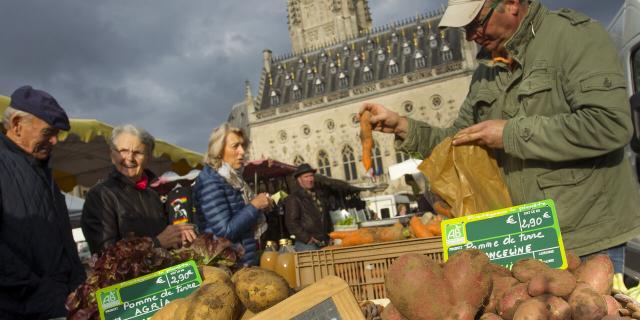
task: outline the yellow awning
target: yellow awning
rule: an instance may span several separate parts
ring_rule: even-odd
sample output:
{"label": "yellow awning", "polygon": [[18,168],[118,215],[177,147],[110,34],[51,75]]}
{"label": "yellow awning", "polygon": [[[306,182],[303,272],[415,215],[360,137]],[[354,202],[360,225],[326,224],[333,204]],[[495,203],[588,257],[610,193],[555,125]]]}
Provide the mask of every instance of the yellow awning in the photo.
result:
{"label": "yellow awning", "polygon": [[[54,170],[54,178],[62,190],[69,191],[78,184],[89,187],[94,185],[99,180],[105,178],[112,167],[108,142],[111,138],[112,126],[94,119],[70,119],[71,129],[67,132],[60,132],[59,141],[52,154],[52,162]],[[148,167],[158,175],[170,170],[182,175],[188,173],[191,169],[202,168],[201,163],[203,156],[199,153],[179,147],[162,140],[156,140],[156,145],[153,153],[154,159]],[[3,118],[4,111],[9,104],[11,98],[4,96],[0,96],[0,119]]]}

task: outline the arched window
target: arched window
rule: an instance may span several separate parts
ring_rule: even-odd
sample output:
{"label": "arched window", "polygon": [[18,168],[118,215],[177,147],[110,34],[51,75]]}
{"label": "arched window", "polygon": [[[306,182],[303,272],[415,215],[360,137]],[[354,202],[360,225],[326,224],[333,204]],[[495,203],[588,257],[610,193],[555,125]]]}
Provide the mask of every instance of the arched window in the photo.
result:
{"label": "arched window", "polygon": [[372,150],[373,170],[373,174],[377,176],[382,174],[384,173],[384,169],[382,161],[382,154],[378,145],[376,144],[375,144]]}
{"label": "arched window", "polygon": [[342,151],[342,157],[345,176],[345,180],[349,181],[356,180],[357,178],[356,164],[356,160],[354,156],[354,152],[352,147],[346,145]]}
{"label": "arched window", "polygon": [[305,162],[304,158],[302,156],[298,155],[295,156],[297,157],[295,157],[293,162],[295,166],[298,166]]}
{"label": "arched window", "polygon": [[319,173],[324,175],[328,177],[331,177],[331,166],[330,162],[329,157],[326,151],[322,150],[321,149],[318,155],[318,169]]}
{"label": "arched window", "polygon": [[404,161],[410,159],[409,154],[402,151],[396,151],[396,163],[400,163]]}

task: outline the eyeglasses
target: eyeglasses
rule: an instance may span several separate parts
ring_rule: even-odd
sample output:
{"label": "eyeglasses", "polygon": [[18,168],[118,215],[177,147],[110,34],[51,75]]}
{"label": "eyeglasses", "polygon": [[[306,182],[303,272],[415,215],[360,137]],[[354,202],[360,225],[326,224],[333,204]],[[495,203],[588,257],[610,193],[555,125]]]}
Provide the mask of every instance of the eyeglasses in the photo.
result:
{"label": "eyeglasses", "polygon": [[143,157],[147,154],[146,153],[142,151],[123,149],[112,149],[113,151],[118,153],[124,158],[125,158],[130,155],[133,157],[138,159]]}
{"label": "eyeglasses", "polygon": [[475,32],[480,26],[483,30],[486,28],[486,24],[487,24],[496,8],[499,3],[499,1],[495,1],[491,4],[489,12],[481,19],[476,19],[467,25],[462,28],[466,31],[465,32],[469,34]]}

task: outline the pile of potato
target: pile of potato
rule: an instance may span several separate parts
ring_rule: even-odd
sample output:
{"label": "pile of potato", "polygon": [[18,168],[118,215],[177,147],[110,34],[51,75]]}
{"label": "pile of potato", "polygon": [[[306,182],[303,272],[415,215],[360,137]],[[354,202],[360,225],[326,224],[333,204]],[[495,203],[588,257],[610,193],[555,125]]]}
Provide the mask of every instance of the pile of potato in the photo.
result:
{"label": "pile of potato", "polygon": [[552,269],[539,260],[531,259],[520,260],[510,269],[490,263],[488,257],[480,250],[465,250],[454,254],[444,265],[419,254],[407,254],[400,257],[392,264],[384,281],[390,303],[382,312],[382,319],[395,320],[445,320],[449,319],[466,320],[512,320],[563,320],[640,319],[639,305],[634,300],[619,294],[612,296],[613,268],[611,260],[605,255],[596,255],[583,262],[575,255],[568,253],[569,266],[567,270]]}
{"label": "pile of potato", "polygon": [[256,267],[241,269],[231,276],[230,272],[214,267],[205,266],[200,268],[203,281],[200,287],[186,298],[174,300],[153,315],[152,320],[239,320],[247,310],[255,314],[267,309],[290,296],[291,291],[285,279],[272,271]]}

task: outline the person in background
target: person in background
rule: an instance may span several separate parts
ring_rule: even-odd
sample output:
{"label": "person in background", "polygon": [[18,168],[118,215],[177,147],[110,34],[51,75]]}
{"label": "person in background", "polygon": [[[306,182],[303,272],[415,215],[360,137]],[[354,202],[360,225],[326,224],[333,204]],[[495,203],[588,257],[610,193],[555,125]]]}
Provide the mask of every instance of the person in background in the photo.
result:
{"label": "person in background", "polygon": [[304,163],[299,166],[293,174],[300,188],[298,188],[285,199],[285,224],[289,233],[295,236],[295,251],[301,251],[318,250],[319,248],[329,244],[329,238],[328,234],[332,231],[332,223],[327,209],[319,192],[315,186],[315,170],[308,164]]}
{"label": "person in background", "polygon": [[4,112],[3,122],[7,135],[0,133],[0,319],[46,319],[67,316],[67,311],[64,304],[67,296],[86,278],[73,237],[64,195],[60,191],[53,179],[50,160],[51,153],[58,141],[57,135],[60,130],[68,131],[70,127],[68,116],[55,99],[48,93],[24,85],[13,92],[10,105]]}
{"label": "person in background", "polygon": [[244,133],[240,129],[233,127],[227,122],[212,131],[204,160],[205,166],[196,179],[194,189],[194,199],[196,206],[196,213],[195,220],[200,231],[211,233],[218,237],[226,238],[236,244],[240,244],[244,249],[245,253],[239,263],[246,266],[257,265],[258,261],[256,237],[260,236],[264,229],[266,219],[263,213],[271,208],[272,202],[267,193],[254,194],[249,185],[242,179],[242,170],[244,165],[245,143]]}
{"label": "person in background", "polygon": [[398,214],[399,216],[403,216],[407,215],[407,205],[405,204],[399,204],[398,207]]}
{"label": "person in background", "polygon": [[372,111],[371,123],[375,130],[395,134],[400,149],[427,154],[445,138],[452,137],[453,145],[474,144],[488,147],[493,150],[514,205],[549,199],[554,200],[565,246],[581,256],[602,252],[610,255],[617,273],[623,272],[625,243],[640,234],[640,212],[638,192],[633,173],[623,150],[634,133],[623,73],[616,49],[608,34],[598,22],[569,8],[552,12],[537,0],[449,0],[449,4],[440,22],[439,27],[462,28],[468,40],[482,46],[477,58],[479,65],[472,77],[469,92],[453,125],[447,128],[437,128],[426,123],[403,117],[379,104],[366,102],[361,109]]}
{"label": "person in background", "polygon": [[163,205],[157,193],[149,186],[156,177],[151,171],[147,169],[155,144],[154,138],[146,130],[127,124],[113,128],[110,144],[110,155],[114,168],[107,179],[90,189],[86,197],[81,218],[81,227],[92,253],[97,253],[121,239],[131,235],[141,237],[151,237],[156,247],[171,248],[177,248],[195,239],[196,235],[193,224],[168,225],[169,220],[165,213]]}

